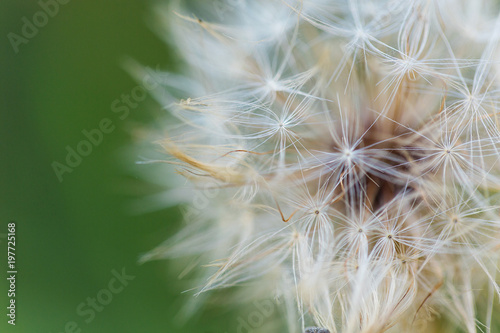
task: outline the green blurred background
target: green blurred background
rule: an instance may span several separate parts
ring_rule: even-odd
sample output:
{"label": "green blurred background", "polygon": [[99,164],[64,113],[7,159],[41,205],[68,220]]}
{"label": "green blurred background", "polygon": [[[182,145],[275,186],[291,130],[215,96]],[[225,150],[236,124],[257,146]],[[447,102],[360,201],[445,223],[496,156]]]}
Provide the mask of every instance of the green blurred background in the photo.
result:
{"label": "green blurred background", "polygon": [[[8,221],[17,221],[17,315],[15,328],[7,324],[6,310],[0,311],[0,332],[65,332],[65,324],[74,321],[83,332],[234,332],[236,326],[233,314],[216,309],[206,309],[184,323],[176,318],[179,309],[192,294],[180,294],[187,287],[177,277],[179,271],[168,269],[169,263],[165,261],[137,265],[138,257],[160,243],[179,227],[181,214],[174,208],[141,215],[132,215],[127,208],[131,203],[149,190],[127,170],[133,166],[133,159],[123,158],[123,151],[132,141],[129,131],[133,123],[154,123],[162,109],[150,97],[141,102],[123,122],[111,110],[111,102],[138,85],[119,63],[126,55],[144,64],[174,71],[177,65],[171,50],[148,28],[148,16],[151,3],[143,0],[72,0],[60,6],[58,11],[27,43],[19,45],[17,54],[8,38],[10,32],[22,36],[23,16],[32,22],[34,15],[42,9],[37,1],[1,0],[0,5],[1,51],[0,186],[0,236],[5,237]],[[59,182],[51,166],[52,161],[64,162],[68,145],[74,148],[84,137],[81,131],[96,128],[103,117],[111,119],[116,127],[72,172],[63,174],[63,181]],[[136,277],[87,323],[89,315],[81,316],[76,312],[78,305],[107,287],[113,277],[112,269]],[[0,277],[6,274],[6,240],[0,237]],[[6,279],[0,281],[0,309],[8,305]]]}

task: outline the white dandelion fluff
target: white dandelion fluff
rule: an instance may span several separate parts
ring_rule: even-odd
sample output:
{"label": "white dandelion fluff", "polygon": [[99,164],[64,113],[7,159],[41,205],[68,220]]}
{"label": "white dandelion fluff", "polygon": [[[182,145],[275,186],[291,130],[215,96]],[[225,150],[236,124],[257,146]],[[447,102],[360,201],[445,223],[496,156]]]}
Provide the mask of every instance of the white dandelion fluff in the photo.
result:
{"label": "white dandelion fluff", "polygon": [[195,1],[158,8],[157,28],[176,49],[183,60],[182,74],[166,76],[163,93],[154,95],[176,121],[170,121],[158,141],[164,152],[160,161],[172,166],[150,177],[176,177],[185,179],[159,197],[167,205],[185,203],[185,229],[145,256],[143,260],[188,257],[205,266],[197,295],[204,295],[209,291],[259,280],[259,288],[273,293],[287,309],[288,332],[442,332],[444,327],[456,327],[465,332],[491,332],[500,294],[498,279],[500,243],[500,4],[493,0],[468,1],[464,0],[223,0],[211,2]]}

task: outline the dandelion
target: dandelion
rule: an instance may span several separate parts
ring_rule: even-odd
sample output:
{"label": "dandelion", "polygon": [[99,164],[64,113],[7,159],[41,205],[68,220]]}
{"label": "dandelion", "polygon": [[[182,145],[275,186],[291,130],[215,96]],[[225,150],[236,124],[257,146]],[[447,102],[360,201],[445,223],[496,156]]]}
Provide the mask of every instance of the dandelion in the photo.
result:
{"label": "dandelion", "polygon": [[143,161],[166,165],[149,179],[185,179],[154,200],[186,207],[184,230],[142,258],[146,260],[165,258],[195,258],[186,271],[202,264],[193,305],[217,289],[236,287],[256,297],[271,295],[284,310],[288,332],[372,333],[383,332],[443,332],[443,327],[468,332],[493,332],[500,294],[498,277],[500,244],[500,6],[495,0],[362,0],[340,1],[312,0],[223,0],[214,2],[194,1],[157,8],[159,32],[174,44],[185,64],[181,74],[166,74],[162,93],[154,95],[171,115],[157,141],[162,149],[161,157]]}

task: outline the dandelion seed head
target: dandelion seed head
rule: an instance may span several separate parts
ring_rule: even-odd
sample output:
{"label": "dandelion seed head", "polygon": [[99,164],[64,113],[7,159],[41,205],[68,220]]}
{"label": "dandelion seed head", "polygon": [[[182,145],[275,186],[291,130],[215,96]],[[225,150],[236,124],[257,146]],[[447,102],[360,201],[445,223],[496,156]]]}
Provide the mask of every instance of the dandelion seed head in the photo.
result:
{"label": "dandelion seed head", "polygon": [[[463,331],[474,332],[490,327],[500,291],[498,283],[500,251],[500,86],[499,74],[500,8],[493,0],[470,1],[462,0],[357,0],[353,1],[295,0],[219,1],[220,7],[194,0],[189,7],[177,4],[161,10],[159,27],[169,26],[170,40],[184,62],[180,75],[168,74],[161,87],[163,94],[153,94],[173,117],[157,137],[163,152],[150,160],[166,167],[146,176],[149,181],[181,178],[168,191],[155,197],[155,203],[165,200],[165,206],[181,204],[187,208],[184,229],[149,254],[144,259],[192,257],[205,268],[193,271],[199,297],[230,287],[239,287],[249,298],[269,292],[286,301],[282,305],[289,332],[375,333],[382,332],[422,332],[438,332],[442,325],[456,323]],[[245,284],[256,282],[262,294],[245,289]]]}

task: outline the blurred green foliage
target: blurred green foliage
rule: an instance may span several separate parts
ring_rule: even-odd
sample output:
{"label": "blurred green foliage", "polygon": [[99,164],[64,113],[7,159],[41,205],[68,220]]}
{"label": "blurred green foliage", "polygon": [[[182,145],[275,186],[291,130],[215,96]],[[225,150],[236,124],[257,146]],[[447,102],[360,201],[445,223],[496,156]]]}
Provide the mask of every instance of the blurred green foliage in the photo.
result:
{"label": "blurred green foliage", "polygon": [[[111,103],[138,85],[120,65],[122,57],[128,56],[144,64],[169,70],[175,70],[172,53],[148,27],[150,2],[139,0],[73,0],[59,6],[58,10],[32,37],[13,47],[13,33],[22,37],[25,21],[44,23],[42,16],[34,18],[42,9],[38,1],[2,0],[0,4],[0,23],[2,40],[0,48],[1,83],[0,146],[0,234],[7,233],[7,223],[12,220],[17,222],[17,324],[14,328],[6,324],[5,310],[1,311],[0,332],[64,332],[68,322],[74,321],[83,332],[225,332],[220,322],[229,322],[227,313],[203,312],[185,323],[176,320],[177,311],[191,295],[180,293],[188,287],[181,283],[165,261],[137,265],[138,257],[161,242],[179,226],[180,214],[177,208],[141,215],[131,215],[127,209],[133,200],[150,191],[127,170],[133,167],[133,158],[124,158],[123,150],[131,144],[129,129],[136,123],[153,123],[163,110],[149,98],[142,101],[123,122],[111,110]],[[63,163],[67,155],[66,146],[75,147],[84,137],[81,131],[95,129],[103,118],[111,119],[115,127],[72,172],[63,174],[63,181],[59,182],[51,165],[54,160]],[[124,267],[126,274],[136,276],[121,292],[112,295],[113,299],[91,318],[87,304],[81,311],[87,310],[86,315],[77,314],[77,307],[107,288],[115,270],[120,272]],[[0,305],[3,310],[7,305],[7,283],[3,277],[0,282]],[[5,275],[6,243],[0,238],[0,268]],[[74,330],[69,323],[68,331]]]}

